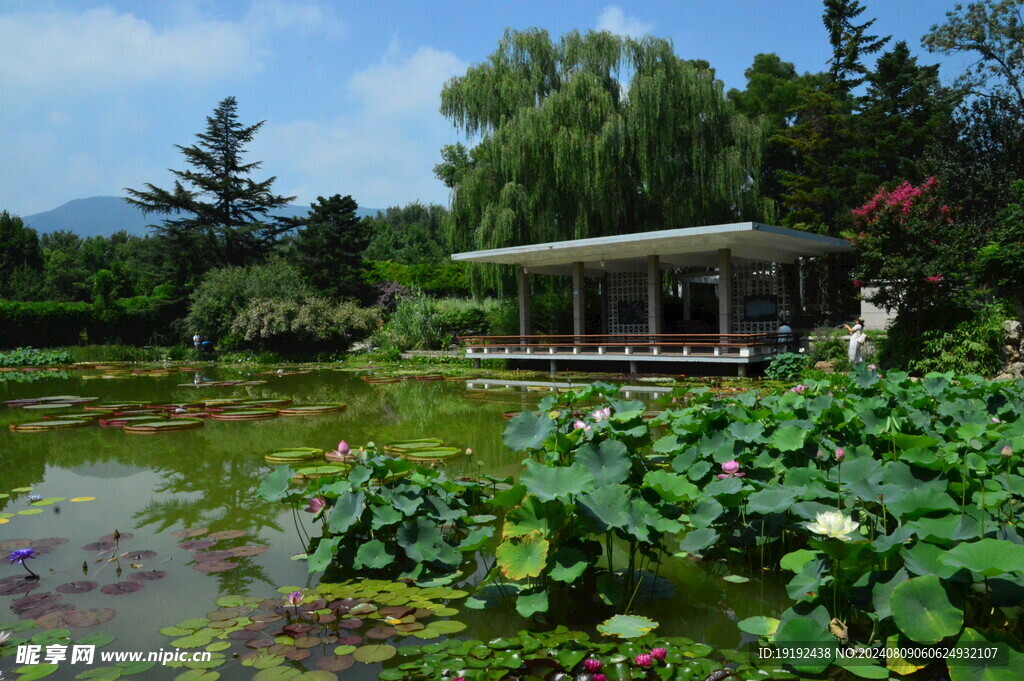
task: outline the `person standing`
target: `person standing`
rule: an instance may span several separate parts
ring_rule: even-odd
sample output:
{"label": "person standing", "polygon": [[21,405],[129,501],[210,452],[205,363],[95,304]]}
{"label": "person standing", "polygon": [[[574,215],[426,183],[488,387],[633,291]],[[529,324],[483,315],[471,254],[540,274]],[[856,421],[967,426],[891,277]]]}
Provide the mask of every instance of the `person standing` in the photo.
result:
{"label": "person standing", "polygon": [[196,351],[199,351],[201,347],[201,336],[197,333],[193,335],[193,340],[194,346]]}
{"label": "person standing", "polygon": [[843,328],[850,334],[849,341],[848,357],[851,364],[856,365],[862,361],[863,346],[867,342],[867,338],[864,328],[865,321],[863,317],[859,317],[853,327],[843,324]]}

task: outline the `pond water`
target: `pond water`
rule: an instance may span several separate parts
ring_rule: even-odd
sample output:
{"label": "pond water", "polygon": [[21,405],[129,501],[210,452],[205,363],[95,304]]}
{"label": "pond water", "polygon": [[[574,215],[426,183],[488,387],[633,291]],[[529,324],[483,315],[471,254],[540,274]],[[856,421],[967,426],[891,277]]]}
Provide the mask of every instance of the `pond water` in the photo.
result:
{"label": "pond water", "polygon": [[[157,630],[216,610],[215,600],[228,594],[272,598],[282,585],[313,586],[304,562],[291,559],[307,550],[295,528],[296,519],[312,530],[309,516],[257,498],[256,489],[269,468],[263,457],[270,449],[302,446],[329,449],[343,439],[354,445],[431,436],[475,453],[447,465],[448,475],[516,475],[521,457],[502,446],[503,413],[532,407],[544,392],[509,389],[483,391],[469,388],[465,381],[405,381],[371,386],[351,372],[332,370],[277,376],[220,367],[197,372],[105,378],[102,371],[71,372],[26,382],[0,382],[0,400],[59,395],[96,396],[103,402],[182,403],[220,397],[289,398],[298,404],[345,403],[347,411],[322,415],[239,422],[209,421],[200,429],[143,436],[96,426],[47,432],[11,433],[7,424],[32,418],[39,414],[13,408],[0,410],[0,494],[0,513],[12,514],[0,528],[0,545],[7,551],[25,540],[50,550],[28,564],[42,577],[32,594],[53,593],[58,585],[91,580],[102,586],[130,581],[132,572],[165,571],[165,578],[140,582],[141,590],[111,595],[98,588],[79,594],[64,594],[60,603],[84,610],[112,609],[115,616],[100,625],[71,629],[75,639],[104,630],[118,637],[103,650],[146,651],[169,649],[172,639]],[[722,586],[723,566],[701,565],[670,558],[659,573],[673,584],[671,597],[639,604],[638,611],[661,622],[664,634],[689,636],[716,646],[735,646],[740,642],[734,621],[756,615],[775,615],[786,607],[785,595],[769,578]],[[220,572],[197,572],[182,529],[205,528],[223,540],[207,548],[219,550],[246,545],[237,567]],[[470,610],[453,601],[468,629],[461,636],[486,640],[531,626],[506,605],[489,611]],[[19,620],[16,603],[25,593],[0,596],[0,626]],[[596,623],[584,609],[547,623],[587,629]],[[376,678],[381,664],[361,664],[341,674],[345,678]],[[255,670],[236,664],[219,669],[224,679],[249,679]],[[198,387],[194,384],[229,379],[266,380],[262,385]],[[116,549],[82,549],[117,530],[122,535]],[[155,667],[138,678],[172,678],[185,670]],[[63,664],[51,678],[72,678],[89,667]],[[28,494],[65,499],[37,509],[29,505]],[[2,562],[0,579],[20,573],[21,567]],[[145,552],[109,563],[110,554]],[[0,670],[16,666],[10,657],[0,660]]]}

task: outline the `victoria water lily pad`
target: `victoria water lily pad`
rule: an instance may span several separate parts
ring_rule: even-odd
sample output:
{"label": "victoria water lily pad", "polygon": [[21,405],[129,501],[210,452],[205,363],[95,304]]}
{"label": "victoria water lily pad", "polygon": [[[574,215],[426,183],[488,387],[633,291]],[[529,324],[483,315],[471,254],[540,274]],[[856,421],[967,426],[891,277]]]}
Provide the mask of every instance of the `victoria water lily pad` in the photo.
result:
{"label": "victoria water lily pad", "polygon": [[319,460],[323,454],[323,450],[318,448],[304,447],[294,447],[293,448],[273,449],[264,456],[268,463],[279,464],[291,464],[311,462]]}
{"label": "victoria water lily pad", "polygon": [[317,405],[307,405],[291,406],[279,409],[282,416],[304,416],[340,412],[346,410],[346,405],[340,404],[319,404]]}
{"label": "victoria water lily pad", "polygon": [[657,622],[644,617],[620,614],[614,616],[597,626],[598,631],[605,635],[628,639],[640,637],[652,631],[659,626]]}
{"label": "victoria water lily pad", "polygon": [[40,420],[9,424],[9,429],[14,432],[36,432],[75,428],[87,426],[92,424],[92,420],[80,419],[54,419],[50,420]]}
{"label": "victoria water lily pad", "polygon": [[204,424],[203,419],[187,418],[179,418],[168,421],[150,421],[128,424],[124,426],[124,431],[128,433],[139,433],[143,434],[169,432],[201,428]]}
{"label": "victoria water lily pad", "polygon": [[225,411],[218,413],[213,413],[210,419],[217,420],[229,421],[238,420],[258,420],[278,417],[278,410],[272,409],[239,409],[237,410]]}

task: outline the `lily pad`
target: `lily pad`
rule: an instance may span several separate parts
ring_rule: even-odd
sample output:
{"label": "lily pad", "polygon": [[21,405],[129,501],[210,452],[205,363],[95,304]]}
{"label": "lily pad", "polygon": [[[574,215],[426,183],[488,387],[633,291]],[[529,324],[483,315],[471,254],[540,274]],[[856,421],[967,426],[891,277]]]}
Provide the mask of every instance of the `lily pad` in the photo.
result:
{"label": "lily pad", "polygon": [[206,536],[210,539],[217,540],[233,539],[245,536],[249,533],[244,530],[237,529],[233,530],[225,530],[211,533]]}
{"label": "lily pad", "polygon": [[659,625],[656,621],[640,616],[619,614],[612,617],[597,626],[598,631],[605,635],[628,639],[638,638],[656,629]]}
{"label": "lily pad", "polygon": [[106,585],[100,589],[101,592],[108,595],[122,595],[139,591],[144,587],[139,581],[124,581]]}
{"label": "lily pad", "polygon": [[93,581],[84,580],[67,583],[56,587],[56,591],[65,594],[76,594],[85,593],[93,590],[98,587],[98,583]]}
{"label": "lily pad", "polygon": [[64,615],[63,620],[67,626],[76,627],[90,627],[105,623],[113,619],[116,613],[114,610],[107,608],[96,608],[84,610],[75,610]]}
{"label": "lily pad", "polygon": [[229,561],[203,561],[193,566],[194,570],[207,573],[222,572],[237,568],[241,564]]}
{"label": "lily pad", "polygon": [[397,649],[393,646],[386,644],[368,644],[359,648],[352,654],[356,661],[368,664],[378,662],[382,662],[393,658],[397,653]]}
{"label": "lily pad", "polygon": [[167,576],[167,572],[153,569],[154,570],[149,570],[137,572],[128,575],[127,579],[131,581],[140,582],[153,581],[161,579]]}

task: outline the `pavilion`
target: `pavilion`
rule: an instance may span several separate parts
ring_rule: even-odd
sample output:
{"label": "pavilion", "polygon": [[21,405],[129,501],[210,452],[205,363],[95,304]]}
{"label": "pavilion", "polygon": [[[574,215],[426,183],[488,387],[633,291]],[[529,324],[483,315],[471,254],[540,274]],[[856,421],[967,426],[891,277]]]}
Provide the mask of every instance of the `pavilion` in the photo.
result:
{"label": "pavilion", "polygon": [[[453,261],[512,265],[518,268],[519,335],[513,336],[480,336],[463,338],[468,358],[548,359],[553,373],[561,361],[584,362],[617,360],[629,362],[631,373],[637,373],[637,362],[699,362],[734,365],[742,377],[749,365],[766,362],[775,354],[797,346],[797,334],[778,334],[781,320],[794,319],[797,297],[791,274],[798,259],[851,251],[850,245],[844,240],[787,228],[748,222],[647,232],[519,246],[454,254]],[[572,277],[572,335],[532,335],[530,325],[530,275],[559,275]],[[690,291],[692,283],[715,284],[718,306],[717,327],[702,329],[703,333],[664,333],[666,323],[686,327],[690,317]],[[682,320],[665,319],[662,298],[667,286],[683,300]],[[600,334],[586,328],[587,295],[600,295]]]}

